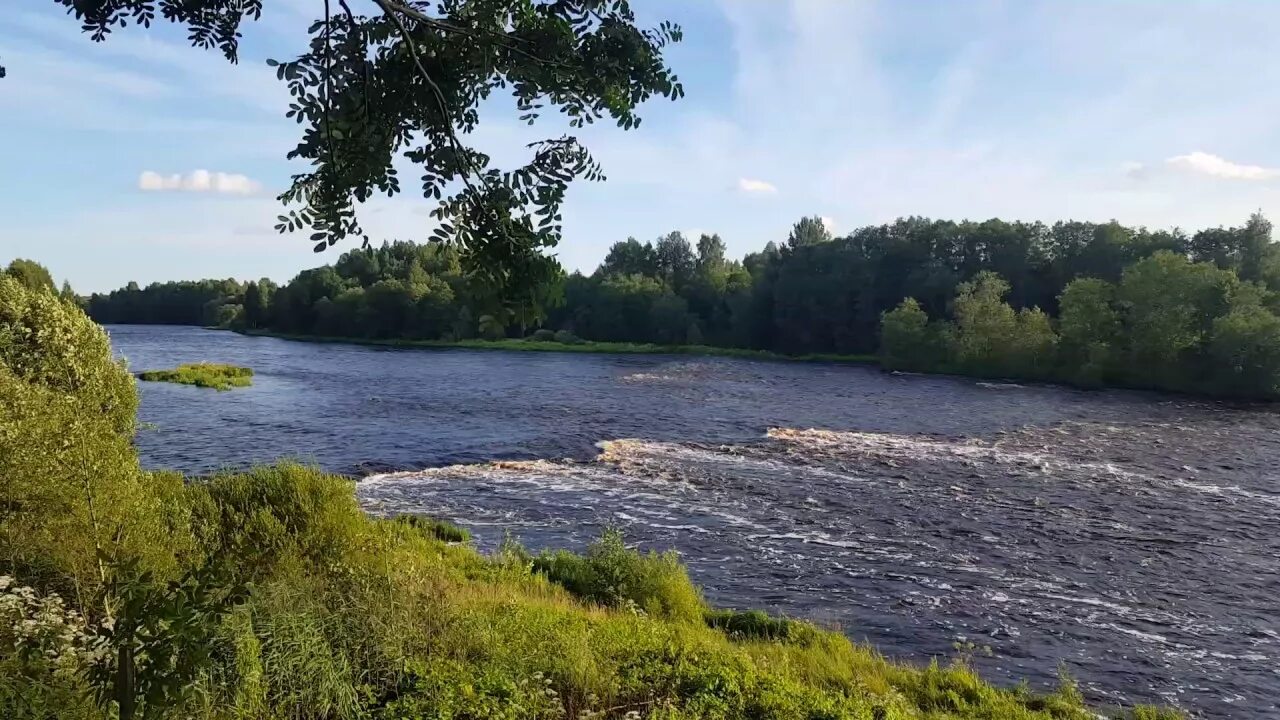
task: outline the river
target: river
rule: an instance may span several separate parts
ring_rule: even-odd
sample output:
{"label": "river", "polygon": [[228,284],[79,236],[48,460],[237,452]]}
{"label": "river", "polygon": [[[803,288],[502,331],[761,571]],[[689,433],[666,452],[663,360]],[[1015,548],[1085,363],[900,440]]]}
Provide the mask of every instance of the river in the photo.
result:
{"label": "river", "polygon": [[1168,702],[1205,718],[1280,716],[1280,413],[1148,393],[1098,392],[887,373],[868,367],[684,357],[393,349],[300,343],[182,327],[112,326],[112,344],[136,371],[196,361],[232,362],[255,369],[253,387],[224,393],[161,383],[140,383],[142,431],[136,440],[146,466],[201,473],[290,457],[363,478],[357,493],[370,513],[425,512],[471,528],[481,549],[493,548],[508,530],[530,547],[581,547],[612,524],[641,547],[676,548],[712,603],[813,619],[901,659],[953,658],[957,644],[973,643],[973,663],[994,681],[1050,687],[1063,664],[1096,703]]}

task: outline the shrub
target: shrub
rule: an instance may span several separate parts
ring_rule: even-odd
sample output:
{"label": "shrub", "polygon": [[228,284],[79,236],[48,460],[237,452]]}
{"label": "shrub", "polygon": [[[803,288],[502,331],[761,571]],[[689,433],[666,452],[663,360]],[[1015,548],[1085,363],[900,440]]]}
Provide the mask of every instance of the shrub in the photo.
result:
{"label": "shrub", "polygon": [[563,344],[582,344],[584,341],[580,338],[571,332],[566,330],[561,330],[554,333],[554,341]]}
{"label": "shrub", "polygon": [[27,289],[9,276],[0,276],[0,363],[16,380],[67,395],[82,412],[107,415],[113,428],[124,433],[132,433],[138,403],[134,385],[122,363],[113,359],[106,333],[75,306],[60,301],[53,294]]}
{"label": "shrub", "polygon": [[810,624],[790,619],[773,617],[760,610],[743,611],[735,610],[709,610],[704,614],[707,625],[722,631],[734,638],[766,640],[807,644],[816,638],[818,630]]}
{"label": "shrub", "polygon": [[23,582],[60,591],[64,597],[92,598],[104,582],[103,558],[138,558],[145,568],[166,573],[176,568],[175,556],[190,547],[185,531],[171,524],[173,487],[165,482],[154,488],[146,482],[131,444],[137,400],[132,377],[112,357],[106,334],[76,307],[47,292],[29,290],[8,276],[0,276],[0,408],[0,497],[4,497],[8,511],[0,515],[0,551]]}
{"label": "shrub", "polygon": [[529,339],[539,342],[547,342],[554,341],[556,336],[555,332],[549,329],[544,328],[540,328],[531,335]]}
{"label": "shrub", "polygon": [[488,314],[479,316],[478,323],[478,329],[482,338],[488,340],[498,340],[505,337],[505,327],[502,321]]}
{"label": "shrub", "polygon": [[349,547],[356,545],[366,523],[365,518],[354,497],[352,481],[294,463],[283,463],[242,473],[219,475],[191,488],[192,528],[208,555],[235,557],[247,577],[253,578],[268,574],[282,557],[295,555],[320,563],[338,562]]}
{"label": "shrub", "polygon": [[425,516],[408,514],[395,516],[394,520],[420,530],[428,535],[444,542],[459,543],[465,543],[471,541],[471,535],[469,531],[446,521]]}
{"label": "shrub", "polygon": [[906,298],[897,308],[884,314],[881,323],[881,355],[883,366],[891,370],[936,370],[948,364],[946,337],[940,324],[930,322],[926,313],[914,298]]}
{"label": "shrub", "polygon": [[695,622],[701,620],[704,606],[699,592],[692,584],[674,552],[642,554],[627,548],[619,531],[611,529],[589,546],[585,555],[578,555],[565,551],[542,554],[534,560],[534,569],[579,597],[607,606],[634,608],[653,616],[680,621]]}
{"label": "shrub", "polygon": [[0,575],[0,717],[15,720],[43,718],[86,718],[98,716],[79,671],[85,661],[87,653],[85,625],[82,617],[67,606],[56,594],[42,595],[30,587],[16,586],[12,577]]}

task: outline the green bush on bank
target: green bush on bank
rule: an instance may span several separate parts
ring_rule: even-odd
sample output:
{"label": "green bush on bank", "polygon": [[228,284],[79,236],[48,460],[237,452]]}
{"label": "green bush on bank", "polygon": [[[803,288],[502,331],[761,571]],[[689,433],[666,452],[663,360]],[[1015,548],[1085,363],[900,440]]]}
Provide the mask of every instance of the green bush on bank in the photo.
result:
{"label": "green bush on bank", "polygon": [[1071,684],[1044,697],[992,687],[962,663],[923,668],[892,662],[836,633],[761,617],[711,613],[673,555],[635,553],[609,532],[580,557],[560,552],[529,559],[514,550],[487,558],[468,545],[442,541],[432,524],[370,517],[361,511],[350,480],[288,463],[186,483],[175,473],[144,473],[130,445],[134,394],[131,376],[112,360],[105,336],[75,308],[45,293],[46,300],[0,277],[0,401],[17,411],[0,416],[0,559],[4,562],[0,593],[0,622],[0,718],[194,718],[200,720],[405,720],[427,718],[683,718],[1032,719],[1093,720]]}
{"label": "green bush on bank", "polygon": [[710,609],[705,612],[705,620],[708,626],[721,630],[734,638],[747,639],[773,640],[792,643],[807,644],[815,640],[819,635],[818,629],[810,624],[787,618],[773,617],[760,610],[745,611],[722,609]]}
{"label": "green bush on bank", "polygon": [[441,541],[452,543],[466,543],[471,541],[471,533],[466,529],[443,520],[417,515],[399,515],[393,519],[418,529]]}
{"label": "green bush on bank", "polygon": [[1256,283],[1243,281],[1233,272],[1162,250],[1125,268],[1118,284],[1086,276],[1069,281],[1059,298],[1059,317],[1056,324],[1037,308],[1016,311],[1004,300],[1011,286],[994,272],[979,272],[973,281],[959,285],[951,319],[930,319],[916,300],[910,297],[881,317],[881,361],[887,368],[961,373],[974,376],[1056,380],[1089,387],[1116,385],[1250,399],[1280,399],[1280,315],[1275,314],[1276,294]]}
{"label": "green bush on bank", "polygon": [[251,369],[227,364],[207,363],[183,364],[172,370],[157,370],[140,372],[137,377],[143,381],[166,382],[190,385],[223,391],[238,387],[246,387],[251,385],[253,373]]}
{"label": "green bush on bank", "polygon": [[674,552],[640,554],[627,548],[619,531],[612,529],[605,532],[600,539],[590,545],[584,555],[561,551],[543,554],[534,559],[532,569],[564,587],[576,596],[605,606],[642,611],[653,616],[683,622],[696,622],[702,619],[703,601]]}

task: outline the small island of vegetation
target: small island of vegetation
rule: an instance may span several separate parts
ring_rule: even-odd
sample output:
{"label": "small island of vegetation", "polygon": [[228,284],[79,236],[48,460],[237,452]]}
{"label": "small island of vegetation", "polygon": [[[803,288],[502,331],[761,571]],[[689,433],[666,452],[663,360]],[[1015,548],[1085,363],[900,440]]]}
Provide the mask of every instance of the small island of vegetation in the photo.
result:
{"label": "small island of vegetation", "polygon": [[223,391],[238,387],[250,386],[253,373],[251,369],[228,364],[206,363],[190,363],[181,365],[171,370],[151,370],[138,373],[138,378],[143,381],[164,382],[189,385]]}

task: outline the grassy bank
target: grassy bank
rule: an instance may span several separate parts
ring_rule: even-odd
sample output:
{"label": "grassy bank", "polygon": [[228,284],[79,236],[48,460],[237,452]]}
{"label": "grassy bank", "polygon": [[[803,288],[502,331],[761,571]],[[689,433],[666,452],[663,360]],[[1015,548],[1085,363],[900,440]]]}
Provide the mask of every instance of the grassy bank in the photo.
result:
{"label": "grassy bank", "polygon": [[139,372],[137,377],[144,381],[175,383],[215,389],[220,391],[229,390],[235,387],[246,387],[250,385],[253,373],[251,369],[227,364],[205,363],[182,364],[171,370],[155,370]]}
{"label": "grassy bank", "polygon": [[532,352],[586,353],[603,354],[663,354],[728,357],[780,361],[821,362],[857,364],[879,364],[879,359],[873,355],[816,354],[795,356],[760,350],[700,345],[664,345],[641,343],[584,341],[572,343],[526,339],[512,339],[490,340],[475,339],[447,341],[432,340],[348,338],[291,334],[260,330],[238,330],[240,334],[257,337],[268,337],[301,342],[329,343],[404,348],[451,348]]}
{"label": "grassy bank", "polygon": [[[175,474],[154,474],[146,482],[168,497],[168,557],[152,559],[171,578],[220,567],[216,584],[197,588],[178,580],[183,604],[235,595],[220,588],[248,588],[250,592],[207,613],[207,626],[191,632],[208,645],[208,655],[158,718],[366,718],[383,719],[454,718],[769,719],[1096,720],[1069,679],[1048,694],[990,686],[961,661],[918,665],[895,662],[834,632],[804,622],[709,608],[675,555],[629,550],[616,533],[608,533],[581,554],[558,552],[533,555],[511,541],[489,557],[458,541],[466,535],[437,521],[371,517],[360,511],[350,480],[285,463],[187,485]],[[38,690],[46,717],[107,718],[94,704],[86,674],[65,672],[43,675]],[[0,669],[0,711],[28,677]],[[1177,718],[1151,707],[1116,713],[1115,717]],[[71,643],[71,662],[93,663]],[[117,610],[117,624],[131,620],[127,603]],[[92,634],[73,617],[72,633]],[[164,585],[147,591],[166,598]]]}

